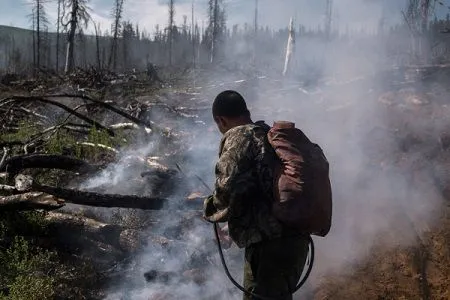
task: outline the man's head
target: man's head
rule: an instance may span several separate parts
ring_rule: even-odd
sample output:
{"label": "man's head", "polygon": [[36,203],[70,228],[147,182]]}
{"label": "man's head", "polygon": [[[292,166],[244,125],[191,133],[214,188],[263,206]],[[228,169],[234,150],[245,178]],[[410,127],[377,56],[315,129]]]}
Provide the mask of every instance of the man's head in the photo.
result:
{"label": "man's head", "polygon": [[237,91],[228,90],[220,93],[215,99],[213,103],[212,110],[213,117],[221,133],[223,134],[233,127],[247,124],[252,123],[250,113],[247,108],[246,103],[244,99]]}

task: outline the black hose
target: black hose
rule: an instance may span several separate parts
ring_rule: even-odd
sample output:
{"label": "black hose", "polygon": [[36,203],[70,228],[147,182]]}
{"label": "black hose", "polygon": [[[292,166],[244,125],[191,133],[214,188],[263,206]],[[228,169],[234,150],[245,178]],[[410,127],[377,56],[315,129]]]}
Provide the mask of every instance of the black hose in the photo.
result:
{"label": "black hose", "polygon": [[[217,241],[218,248],[221,261],[226,274],[230,281],[240,290],[246,294],[261,300],[277,300],[274,298],[259,295],[247,290],[238,283],[234,279],[230,273],[225,261],[219,236],[217,222],[215,222],[214,225],[215,236]],[[312,270],[314,259],[315,252],[314,247],[314,242],[309,234],[308,237],[310,248],[310,259],[307,271],[302,279],[291,293],[292,295],[299,290],[304,284],[308,278]]]}

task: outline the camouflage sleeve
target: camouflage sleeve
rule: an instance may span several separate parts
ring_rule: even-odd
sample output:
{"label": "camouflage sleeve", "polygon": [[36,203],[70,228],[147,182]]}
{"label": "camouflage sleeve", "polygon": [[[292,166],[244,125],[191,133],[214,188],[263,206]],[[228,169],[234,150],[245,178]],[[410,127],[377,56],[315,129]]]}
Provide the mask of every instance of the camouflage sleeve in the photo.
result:
{"label": "camouflage sleeve", "polygon": [[234,215],[239,214],[239,205],[249,197],[249,192],[253,189],[254,181],[254,145],[253,136],[252,132],[241,127],[237,127],[227,132],[222,141],[219,159],[216,165],[215,172],[216,177],[215,190],[212,196],[208,197],[205,202],[204,210],[206,219],[213,222],[223,222],[228,221],[229,215]]}

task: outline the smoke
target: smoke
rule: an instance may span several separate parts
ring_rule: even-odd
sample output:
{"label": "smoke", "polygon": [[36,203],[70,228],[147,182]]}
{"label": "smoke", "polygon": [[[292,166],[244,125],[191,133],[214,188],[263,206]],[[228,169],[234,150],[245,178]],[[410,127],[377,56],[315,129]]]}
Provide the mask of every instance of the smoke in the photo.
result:
{"label": "smoke", "polygon": [[[264,119],[269,125],[277,119],[292,120],[314,141],[321,145],[330,162],[334,199],[333,224],[330,234],[325,238],[315,238],[317,252],[316,263],[309,283],[311,288],[318,287],[322,276],[332,273],[342,273],[354,264],[365,259],[375,245],[381,243],[388,248],[400,245],[410,245],[431,224],[433,213],[439,206],[440,196],[434,191],[424,171],[419,168],[423,163],[423,154],[429,150],[422,147],[410,148],[403,163],[399,163],[401,148],[398,141],[398,131],[404,126],[414,133],[436,135],[428,120],[417,120],[403,125],[396,119],[401,117],[379,100],[399,79],[392,70],[397,60],[385,54],[386,42],[381,36],[362,34],[326,42],[313,37],[297,36],[294,65],[297,72],[286,78],[281,78],[287,36],[278,46],[257,52],[256,62],[260,75],[244,73],[237,68],[232,72],[227,69],[195,73],[197,85],[188,91],[191,95],[184,105],[199,103],[209,106],[217,93],[225,89],[237,89],[248,101],[254,120]],[[123,266],[124,280],[112,286],[107,299],[237,299],[242,296],[227,279],[218,259],[211,225],[204,223],[198,215],[172,211],[160,212],[159,222],[150,228],[152,236],[162,236],[168,239],[167,243],[159,243],[149,240],[148,246],[134,258],[131,265]],[[177,186],[170,191],[170,198],[179,199],[194,191],[207,192],[193,175],[199,175],[212,187],[214,176],[214,169],[220,137],[209,114],[209,109],[198,116],[202,122],[185,121],[165,115],[180,132],[185,149],[182,155],[164,157],[164,162],[170,166],[180,162],[189,184]],[[155,140],[150,144],[130,152],[98,177],[90,180],[85,187],[91,189],[101,187],[117,193],[146,194],[150,191],[131,181],[140,171],[130,166],[127,157],[161,156],[157,146],[161,141]],[[243,250],[234,247],[224,252],[232,273],[239,283],[242,279]],[[227,46],[227,52],[241,54],[253,48],[252,41],[240,41]],[[381,2],[370,1],[370,6],[363,6],[368,1],[359,1],[359,13],[369,15],[374,5],[380,8]],[[425,108],[409,103],[403,102],[395,106],[395,111]],[[200,270],[198,282],[185,272]],[[176,98],[176,91],[165,96]]]}

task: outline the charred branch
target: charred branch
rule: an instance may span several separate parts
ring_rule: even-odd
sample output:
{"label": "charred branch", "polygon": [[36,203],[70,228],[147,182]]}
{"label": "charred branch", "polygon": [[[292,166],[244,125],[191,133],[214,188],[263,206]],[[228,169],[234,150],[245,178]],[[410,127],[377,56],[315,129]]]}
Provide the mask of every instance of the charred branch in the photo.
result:
{"label": "charred branch", "polygon": [[83,100],[92,102],[101,106],[104,108],[109,110],[121,116],[138,125],[152,129],[153,124],[152,126],[151,122],[144,121],[132,116],[119,108],[115,107],[112,105],[103,101],[92,98],[85,95],[58,94],[60,95],[54,95],[44,96],[47,98],[78,98]]}
{"label": "charred branch", "polygon": [[69,189],[46,186],[44,186],[33,184],[33,190],[44,192],[64,199],[68,202],[75,204],[99,207],[111,207],[134,208],[149,210],[161,210],[169,202],[165,199],[149,197],[142,197],[131,195],[105,194]]}
{"label": "charred branch", "polygon": [[195,199],[185,200],[179,203],[171,202],[167,199],[156,197],[148,197],[132,195],[108,194],[104,194],[86,191],[48,186],[35,183],[30,176],[22,175],[17,175],[15,186],[17,190],[25,192],[26,191],[36,191],[46,193],[65,200],[67,202],[80,205],[84,205],[96,207],[109,207],[132,208],[146,210],[160,210],[169,209],[192,210],[201,210],[202,206],[202,199]]}
{"label": "charred branch", "polygon": [[3,168],[6,162],[6,158],[8,155],[8,150],[7,148],[3,148],[3,153],[2,157],[0,161],[0,171]]}
{"label": "charred branch", "polygon": [[67,106],[56,101],[50,100],[42,97],[28,96],[30,97],[22,96],[15,96],[1,100],[0,101],[0,106],[10,100],[13,100],[19,102],[23,102],[28,101],[33,102],[40,102],[51,105],[56,106],[75,116],[89,124],[99,129],[105,130],[110,136],[115,136],[114,131],[104,126],[96,121],[89,118],[80,113],[75,110],[70,108]]}
{"label": "charred branch", "polygon": [[48,120],[48,117],[35,112],[28,109],[24,107],[19,107],[19,111],[20,110],[28,114],[36,117],[41,119]]}

